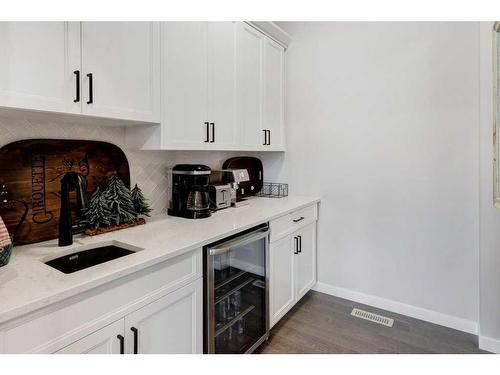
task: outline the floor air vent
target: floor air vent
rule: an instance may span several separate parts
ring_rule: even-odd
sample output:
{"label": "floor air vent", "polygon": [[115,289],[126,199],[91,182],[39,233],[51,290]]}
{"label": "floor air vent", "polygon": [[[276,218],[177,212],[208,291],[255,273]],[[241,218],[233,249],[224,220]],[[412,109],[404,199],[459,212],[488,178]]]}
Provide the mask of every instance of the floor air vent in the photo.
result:
{"label": "floor air vent", "polygon": [[375,323],[391,327],[393,326],[394,320],[390,318],[389,318],[362,310],[355,308],[351,311],[351,315],[359,318],[371,321]]}

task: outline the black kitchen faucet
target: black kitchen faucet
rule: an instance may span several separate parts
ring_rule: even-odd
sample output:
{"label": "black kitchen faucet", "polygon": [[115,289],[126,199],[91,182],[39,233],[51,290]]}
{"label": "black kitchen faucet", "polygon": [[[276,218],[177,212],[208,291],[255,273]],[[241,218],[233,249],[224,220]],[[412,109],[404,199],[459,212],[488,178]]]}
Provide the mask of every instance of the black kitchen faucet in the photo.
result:
{"label": "black kitchen faucet", "polygon": [[77,206],[80,212],[87,208],[88,203],[86,193],[86,181],[81,174],[74,172],[67,172],[61,180],[61,204],[59,222],[59,246],[67,246],[73,244],[73,227],[71,213],[71,209],[69,193],[71,191],[76,190]]}

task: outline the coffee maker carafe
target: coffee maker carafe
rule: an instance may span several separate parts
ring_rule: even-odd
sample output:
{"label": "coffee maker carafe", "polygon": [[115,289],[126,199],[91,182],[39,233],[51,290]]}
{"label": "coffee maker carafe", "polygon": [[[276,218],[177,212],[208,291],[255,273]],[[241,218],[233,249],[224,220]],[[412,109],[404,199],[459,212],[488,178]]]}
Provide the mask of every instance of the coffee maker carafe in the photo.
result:
{"label": "coffee maker carafe", "polygon": [[211,171],[209,167],[204,165],[180,164],[173,167],[172,172],[172,192],[170,206],[168,210],[169,215],[195,219],[200,218],[205,218],[210,216],[210,208],[209,191],[210,175]]}

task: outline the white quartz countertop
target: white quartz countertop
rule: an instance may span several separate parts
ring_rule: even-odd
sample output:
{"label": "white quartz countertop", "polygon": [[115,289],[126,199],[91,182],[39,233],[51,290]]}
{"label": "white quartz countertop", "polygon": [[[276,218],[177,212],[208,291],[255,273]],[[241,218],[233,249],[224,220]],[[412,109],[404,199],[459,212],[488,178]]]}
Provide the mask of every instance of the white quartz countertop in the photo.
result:
{"label": "white quartz countertop", "polygon": [[[286,214],[294,210],[319,202],[319,198],[295,196],[290,196],[282,199],[255,198],[249,199],[249,205],[237,208],[230,208],[213,213],[210,218],[193,220],[161,215],[151,219],[144,225],[91,237],[81,235],[75,236],[73,245],[66,247],[58,247],[55,240],[29,245],[15,247],[9,264],[0,268],[0,324],[75,295],[174,257]],[[142,249],[135,253],[70,274],[65,274],[44,264],[45,261],[90,247],[116,242]]]}

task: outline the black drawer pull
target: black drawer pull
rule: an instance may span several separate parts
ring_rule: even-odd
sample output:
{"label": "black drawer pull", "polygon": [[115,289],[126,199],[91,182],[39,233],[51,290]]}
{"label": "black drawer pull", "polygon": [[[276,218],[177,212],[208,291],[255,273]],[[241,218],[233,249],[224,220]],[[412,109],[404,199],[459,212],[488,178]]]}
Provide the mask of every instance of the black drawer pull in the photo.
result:
{"label": "black drawer pull", "polygon": [[124,336],[120,335],[117,335],[117,337],[120,342],[120,354],[124,354]]}
{"label": "black drawer pull", "polygon": [[80,72],[79,70],[75,70],[73,73],[75,74],[76,78],[76,93],[74,101],[74,103],[76,103],[80,101]]}
{"label": "black drawer pull", "polygon": [[89,104],[93,103],[93,75],[92,73],[88,73],[87,76],[89,79],[89,99],[87,102],[87,104]]}
{"label": "black drawer pull", "polygon": [[131,330],[134,334],[134,353],[132,354],[138,354],[138,329],[134,327],[131,327]]}
{"label": "black drawer pull", "polygon": [[299,217],[301,218],[294,219],[293,222],[296,223],[297,223],[305,219],[305,217]]}

